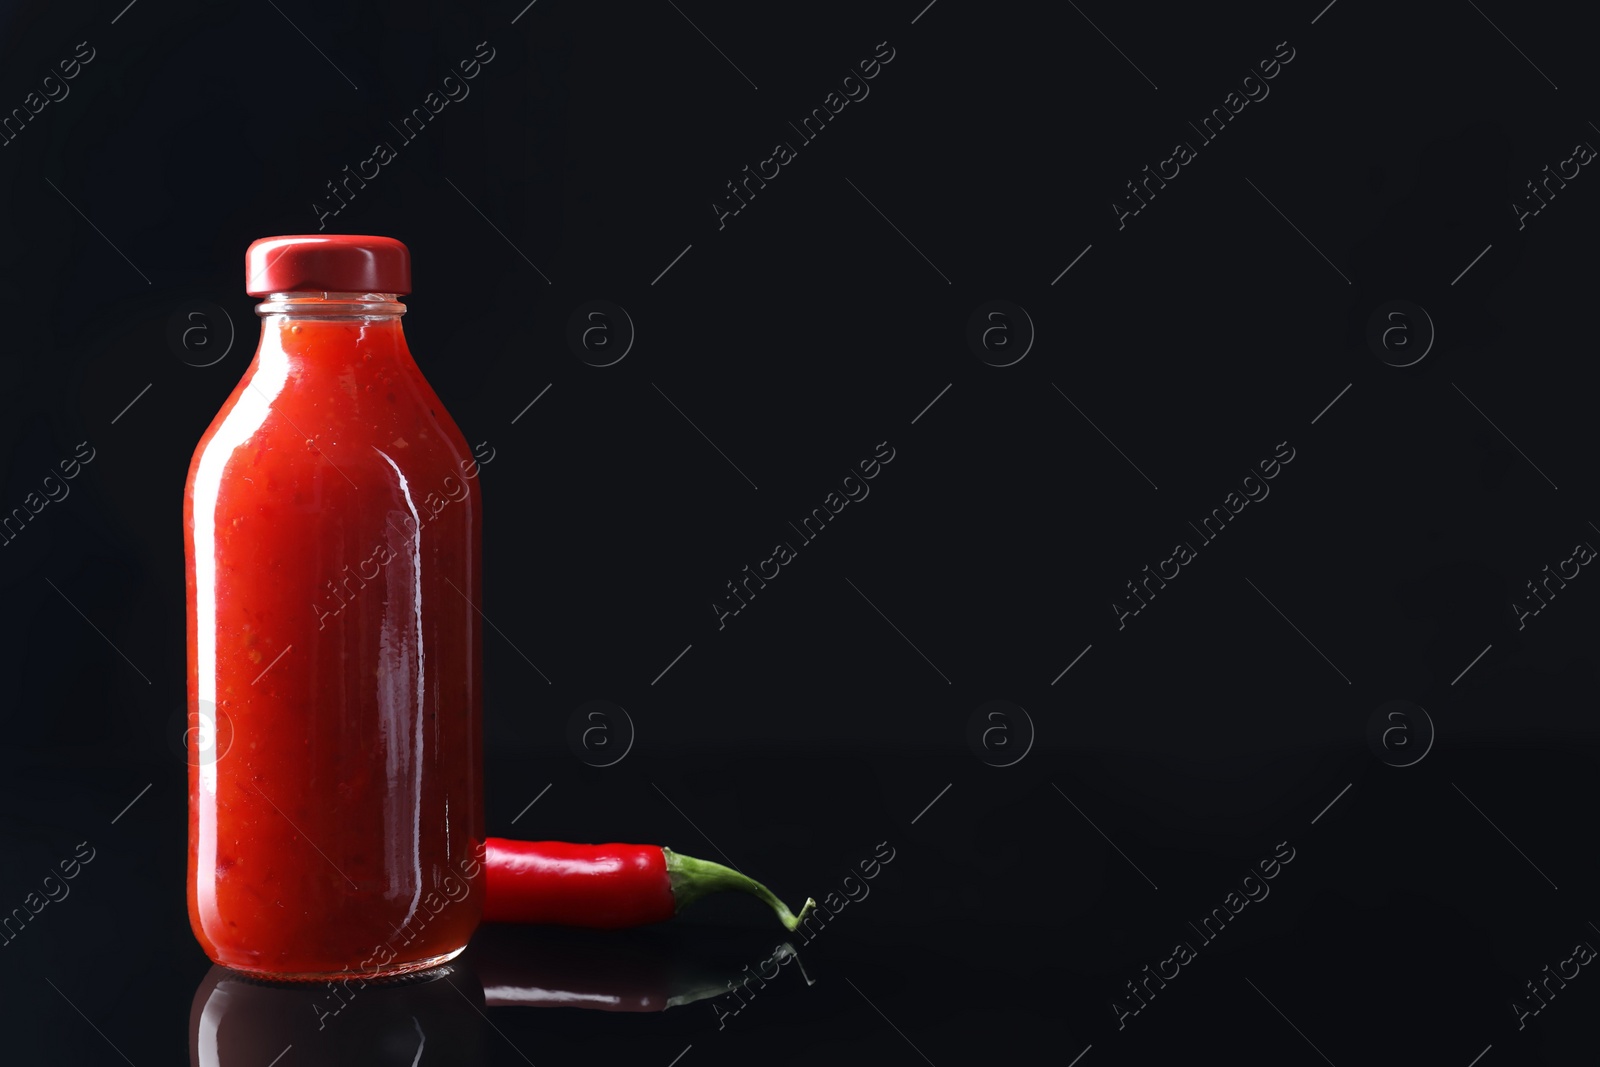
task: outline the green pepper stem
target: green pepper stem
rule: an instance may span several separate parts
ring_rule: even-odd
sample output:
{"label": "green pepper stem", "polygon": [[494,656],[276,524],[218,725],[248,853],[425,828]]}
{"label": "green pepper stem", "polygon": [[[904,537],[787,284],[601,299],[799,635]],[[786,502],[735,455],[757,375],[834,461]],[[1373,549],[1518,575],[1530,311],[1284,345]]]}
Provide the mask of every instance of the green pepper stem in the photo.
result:
{"label": "green pepper stem", "polygon": [[676,912],[681,910],[707,894],[723,890],[737,890],[757,896],[771,907],[787,930],[794,932],[816,907],[814,899],[807,897],[798,917],[764,885],[725,865],[676,853],[663,845],[663,852]]}

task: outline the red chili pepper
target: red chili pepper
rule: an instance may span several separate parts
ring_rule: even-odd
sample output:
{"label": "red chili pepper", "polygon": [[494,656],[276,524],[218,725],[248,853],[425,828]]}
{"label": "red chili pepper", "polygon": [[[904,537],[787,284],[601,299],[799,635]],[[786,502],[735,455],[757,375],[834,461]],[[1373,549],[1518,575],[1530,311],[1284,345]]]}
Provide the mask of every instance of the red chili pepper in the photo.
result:
{"label": "red chili pepper", "polygon": [[809,897],[798,916],[762,884],[724,865],[678,854],[663,846],[620,844],[588,845],[546,841],[530,842],[490,837],[486,842],[486,886],[483,921],[551,924],[611,929],[636,926],[670,919],[683,908],[708,893],[726,889],[745,891],[768,903],[788,930],[795,930],[816,906]]}

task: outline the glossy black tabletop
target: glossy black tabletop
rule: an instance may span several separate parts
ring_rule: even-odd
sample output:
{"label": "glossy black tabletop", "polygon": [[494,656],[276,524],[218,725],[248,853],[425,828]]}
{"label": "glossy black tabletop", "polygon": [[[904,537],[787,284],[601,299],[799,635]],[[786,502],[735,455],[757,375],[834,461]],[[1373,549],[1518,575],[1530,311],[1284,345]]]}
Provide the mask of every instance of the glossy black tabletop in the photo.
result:
{"label": "glossy black tabletop", "polygon": [[[1600,191],[1592,44],[1573,10],[1494,3],[1190,5],[732,2],[379,4],[107,2],[8,5],[0,23],[0,1064],[293,1066],[375,1064],[936,1064],[1592,1065],[1600,1010],[1600,868],[1595,859],[1600,511],[1590,323]],[[407,343],[482,464],[485,828],[496,837],[654,844],[740,868],[789,902],[822,901],[826,919],[790,935],[757,900],[724,894],[655,927],[610,933],[487,926],[449,967],[388,984],[273,986],[212,969],[186,913],[184,478],[197,441],[244,372],[260,331],[241,267],[252,239],[322,231],[395,236],[411,249]]]}

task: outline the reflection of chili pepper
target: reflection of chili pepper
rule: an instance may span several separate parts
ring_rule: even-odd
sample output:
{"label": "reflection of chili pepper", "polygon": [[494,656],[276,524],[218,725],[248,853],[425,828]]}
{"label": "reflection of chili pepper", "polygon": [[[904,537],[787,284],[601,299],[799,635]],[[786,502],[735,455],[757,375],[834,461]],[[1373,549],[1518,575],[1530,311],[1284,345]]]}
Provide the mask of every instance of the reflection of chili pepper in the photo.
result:
{"label": "reflection of chili pepper", "polygon": [[737,871],[717,863],[680,855],[662,846],[621,844],[585,845],[560,842],[528,842],[489,837],[486,843],[485,921],[553,924],[615,929],[670,919],[681,909],[708,893],[726,889],[743,891],[759,897],[771,907],[788,930],[795,930],[816,905],[809,897],[798,916],[764,886]]}
{"label": "reflection of chili pepper", "polygon": [[[739,1002],[729,991],[737,988],[746,999],[778,978],[778,966],[800,960],[793,945],[783,942],[760,965],[750,962],[749,941],[708,938],[703,930],[675,938],[675,931],[606,931],[550,927],[493,925],[480,929],[464,959],[480,979],[486,1007],[572,1008],[626,1013],[657,1012],[723,996],[735,1008]],[[804,974],[803,965],[788,970]]]}

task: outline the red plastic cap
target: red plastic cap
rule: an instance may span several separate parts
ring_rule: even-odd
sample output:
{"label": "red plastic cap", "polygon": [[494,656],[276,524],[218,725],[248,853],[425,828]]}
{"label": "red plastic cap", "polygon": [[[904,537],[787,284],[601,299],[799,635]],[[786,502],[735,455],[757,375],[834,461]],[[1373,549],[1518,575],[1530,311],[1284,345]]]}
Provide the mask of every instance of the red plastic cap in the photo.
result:
{"label": "red plastic cap", "polygon": [[315,291],[406,294],[411,290],[409,251],[403,243],[390,237],[359,235],[318,234],[268,237],[254,241],[246,251],[246,290],[252,297],[292,291]]}

